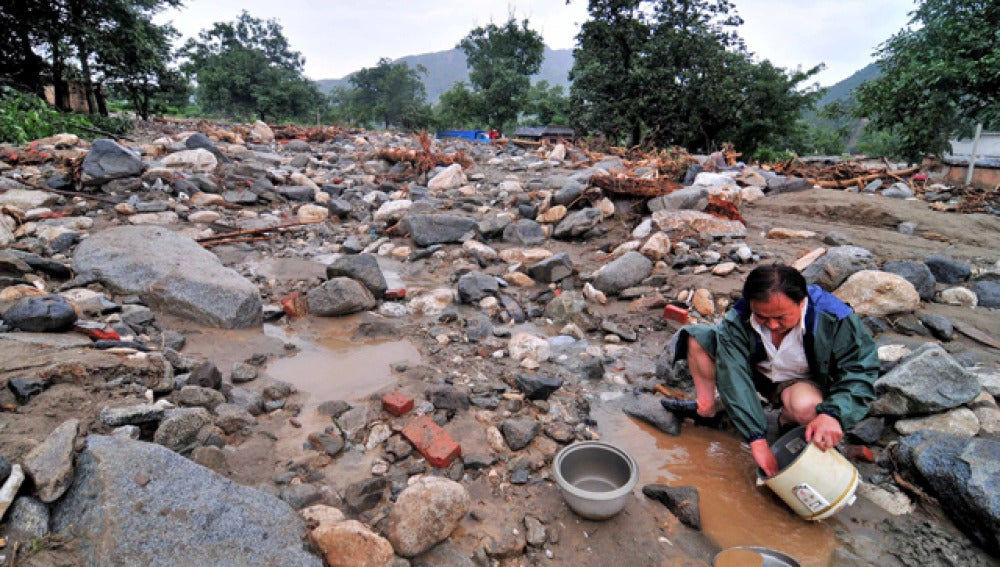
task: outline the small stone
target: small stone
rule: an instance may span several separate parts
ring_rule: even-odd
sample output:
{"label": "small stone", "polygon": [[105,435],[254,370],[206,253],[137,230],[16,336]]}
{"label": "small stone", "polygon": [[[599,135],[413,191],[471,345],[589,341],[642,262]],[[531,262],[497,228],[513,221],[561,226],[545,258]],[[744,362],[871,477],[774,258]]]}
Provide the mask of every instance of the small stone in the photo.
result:
{"label": "small stone", "polygon": [[703,316],[711,316],[715,314],[715,304],[711,293],[708,289],[700,288],[696,290],[692,299],[692,305],[697,312]]}

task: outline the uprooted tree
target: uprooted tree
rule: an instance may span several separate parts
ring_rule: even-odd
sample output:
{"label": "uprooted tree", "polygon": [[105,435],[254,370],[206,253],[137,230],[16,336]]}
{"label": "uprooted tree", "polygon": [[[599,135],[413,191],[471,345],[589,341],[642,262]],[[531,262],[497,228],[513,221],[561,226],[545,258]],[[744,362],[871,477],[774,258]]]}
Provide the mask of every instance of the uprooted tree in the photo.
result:
{"label": "uprooted tree", "polygon": [[880,47],[878,62],[883,74],[859,87],[858,98],[861,115],[871,117],[873,126],[892,131],[901,154],[913,163],[926,154],[939,154],[948,148],[948,141],[954,134],[969,133],[977,122],[989,128],[1000,127],[1000,32],[1000,4],[995,0],[924,0],[911,15],[910,26],[896,34]]}
{"label": "uprooted tree", "polygon": [[589,0],[590,19],[581,26],[571,74],[571,95],[577,126],[584,131],[601,132],[612,141],[636,145],[647,142],[661,147],[676,145],[705,150],[715,149],[725,140],[748,152],[779,138],[794,126],[802,110],[810,106],[818,96],[816,88],[799,89],[800,85],[819,71],[820,67],[790,72],[763,61],[757,63],[735,30],[743,23],[728,0]]}

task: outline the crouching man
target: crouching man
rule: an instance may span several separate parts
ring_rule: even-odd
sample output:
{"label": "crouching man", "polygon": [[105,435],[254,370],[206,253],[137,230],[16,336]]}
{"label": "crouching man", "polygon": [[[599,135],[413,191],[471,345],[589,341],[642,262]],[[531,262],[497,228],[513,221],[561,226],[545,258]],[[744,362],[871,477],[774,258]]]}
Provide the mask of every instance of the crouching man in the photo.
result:
{"label": "crouching man", "polygon": [[[778,473],[778,463],[765,438],[767,423],[761,399],[780,409],[779,426],[806,425],[805,438],[824,451],[838,444],[846,431],[866,415],[869,403],[875,399],[873,383],[878,376],[879,361],[875,344],[870,334],[849,306],[817,286],[809,285],[798,271],[788,266],[775,264],[757,267],[747,276],[742,292],[743,296],[717,326],[693,325],[684,328],[678,341],[677,359],[686,356],[694,382],[697,399],[697,414],[711,418],[720,408],[717,401],[726,409],[734,425],[748,441],[756,464],[768,476]],[[669,400],[663,400],[666,409],[673,409]]]}

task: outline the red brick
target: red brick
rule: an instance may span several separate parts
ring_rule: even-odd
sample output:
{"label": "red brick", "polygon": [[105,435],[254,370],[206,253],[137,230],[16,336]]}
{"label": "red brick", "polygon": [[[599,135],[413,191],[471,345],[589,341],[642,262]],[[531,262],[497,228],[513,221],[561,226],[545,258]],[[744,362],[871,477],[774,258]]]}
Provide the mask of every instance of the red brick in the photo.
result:
{"label": "red brick", "polygon": [[440,468],[448,467],[455,459],[461,455],[461,447],[451,436],[448,432],[439,426],[427,415],[422,415],[409,423],[403,428],[402,433],[427,460],[433,466]]}
{"label": "red brick", "polygon": [[406,288],[394,288],[386,291],[383,297],[388,300],[400,300],[405,298],[406,294]]}
{"label": "red brick", "polygon": [[689,321],[689,310],[669,303],[668,305],[664,306],[663,317],[672,320],[685,324]]}
{"label": "red brick", "polygon": [[398,391],[394,391],[383,396],[382,401],[383,409],[395,416],[400,416],[413,409],[415,403],[413,399]]}

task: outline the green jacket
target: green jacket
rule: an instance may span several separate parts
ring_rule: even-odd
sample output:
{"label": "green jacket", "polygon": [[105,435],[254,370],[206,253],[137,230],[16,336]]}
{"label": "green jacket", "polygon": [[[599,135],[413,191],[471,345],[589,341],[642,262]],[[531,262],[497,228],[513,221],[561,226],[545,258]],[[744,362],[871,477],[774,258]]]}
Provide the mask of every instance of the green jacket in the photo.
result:
{"label": "green jacket", "polygon": [[[817,412],[830,414],[838,419],[846,432],[867,414],[869,401],[876,399],[873,383],[877,378],[880,364],[873,339],[856,314],[836,297],[815,285],[808,288],[809,302],[805,318],[805,334],[803,340],[812,379],[820,385],[825,400],[817,406]],[[741,300],[727,314],[717,329],[716,366],[716,379],[718,391],[736,428],[750,441],[765,437],[767,425],[766,418],[751,376],[755,364],[767,357],[760,337],[752,328],[750,322],[751,313],[747,301]]]}

